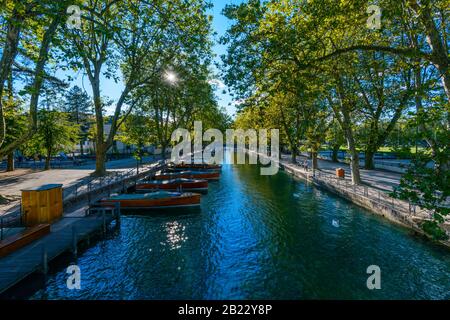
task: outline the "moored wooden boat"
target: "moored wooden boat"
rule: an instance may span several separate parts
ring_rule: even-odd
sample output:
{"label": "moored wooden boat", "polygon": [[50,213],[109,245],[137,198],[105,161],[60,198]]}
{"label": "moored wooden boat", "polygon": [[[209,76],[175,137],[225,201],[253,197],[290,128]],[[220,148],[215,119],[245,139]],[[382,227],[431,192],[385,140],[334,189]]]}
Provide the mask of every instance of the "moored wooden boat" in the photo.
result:
{"label": "moored wooden boat", "polygon": [[156,190],[172,190],[176,191],[179,190],[183,191],[206,192],[208,189],[208,180],[199,180],[180,178],[169,180],[163,180],[145,181],[137,183],[136,186],[135,191],[139,193],[143,193]]}
{"label": "moored wooden boat", "polygon": [[222,166],[219,164],[214,164],[200,163],[202,164],[194,163],[189,164],[183,163],[179,164],[172,164],[168,167],[174,170],[192,170],[190,171],[197,170],[221,170]]}
{"label": "moored wooden boat", "polygon": [[220,173],[221,171],[221,169],[206,169],[194,168],[186,169],[174,167],[167,167],[162,171],[171,173],[172,172],[181,172],[185,171],[200,172],[198,171],[207,172],[213,172]]}
{"label": "moored wooden boat", "polygon": [[153,177],[154,180],[167,180],[180,178],[197,179],[214,180],[218,180],[220,177],[220,172],[212,171],[182,171],[180,172],[163,172],[158,174]]}
{"label": "moored wooden boat", "polygon": [[145,194],[124,194],[103,199],[99,201],[99,204],[111,205],[112,203],[120,202],[120,209],[150,209],[173,208],[188,207],[199,206],[201,195],[194,193],[183,193],[175,192],[159,191]]}

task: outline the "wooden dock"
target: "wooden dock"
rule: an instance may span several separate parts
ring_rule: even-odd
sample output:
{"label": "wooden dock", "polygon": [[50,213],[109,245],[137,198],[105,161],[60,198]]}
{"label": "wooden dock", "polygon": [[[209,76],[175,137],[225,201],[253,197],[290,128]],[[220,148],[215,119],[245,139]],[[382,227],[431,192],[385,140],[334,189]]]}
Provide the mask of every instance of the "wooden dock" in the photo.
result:
{"label": "wooden dock", "polygon": [[111,214],[107,214],[103,212],[87,216],[84,216],[84,208],[75,213],[63,218],[51,226],[51,233],[5,257],[0,259],[0,294],[13,286],[33,273],[39,271],[46,273],[48,268],[48,263],[55,258],[67,251],[77,253],[77,244],[96,233],[105,231],[107,226],[115,219]]}

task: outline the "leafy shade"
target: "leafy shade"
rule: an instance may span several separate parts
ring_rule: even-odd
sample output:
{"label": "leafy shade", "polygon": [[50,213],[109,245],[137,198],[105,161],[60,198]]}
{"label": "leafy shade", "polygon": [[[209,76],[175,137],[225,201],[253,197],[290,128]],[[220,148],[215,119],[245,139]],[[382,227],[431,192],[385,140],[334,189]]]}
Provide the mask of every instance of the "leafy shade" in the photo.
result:
{"label": "leafy shade", "polygon": [[67,151],[71,149],[79,139],[79,126],[68,121],[68,114],[53,110],[40,110],[38,114],[38,130],[31,140],[27,142],[24,148],[25,154],[29,156],[33,156],[37,154],[46,154],[46,159],[45,170],[50,169],[50,161],[51,157],[56,155],[60,152]]}
{"label": "leafy shade", "polygon": [[447,200],[450,195],[450,171],[447,169],[439,168],[439,163],[435,169],[431,164],[431,157],[423,153],[419,153],[413,162],[413,164],[402,178],[400,184],[395,190],[392,195],[397,198],[410,201],[413,204],[432,212],[432,220],[426,221],[421,225],[424,231],[436,240],[443,240],[448,238],[445,232],[440,226],[444,221],[445,217],[450,213],[450,208]]}

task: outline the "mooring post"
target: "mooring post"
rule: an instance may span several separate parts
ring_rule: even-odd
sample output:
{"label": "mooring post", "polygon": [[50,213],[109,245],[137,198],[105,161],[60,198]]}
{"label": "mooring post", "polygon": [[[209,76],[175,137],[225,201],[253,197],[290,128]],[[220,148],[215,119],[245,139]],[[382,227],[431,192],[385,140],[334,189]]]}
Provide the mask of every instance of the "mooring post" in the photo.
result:
{"label": "mooring post", "polygon": [[106,231],[106,220],[105,213],[106,209],[104,207],[102,211],[103,228],[103,232],[105,235]]}
{"label": "mooring post", "polygon": [[121,219],[121,214],[120,203],[118,202],[115,204],[116,208],[116,223],[117,227],[120,227]]}
{"label": "mooring post", "polygon": [[72,227],[72,251],[75,258],[77,258],[77,241],[78,243],[77,237],[76,228],[74,224]]}
{"label": "mooring post", "polygon": [[0,240],[3,240],[3,218],[4,217],[0,218]]}
{"label": "mooring post", "polygon": [[48,271],[48,255],[47,250],[45,244],[43,244],[42,247],[42,270],[44,275],[47,275]]}

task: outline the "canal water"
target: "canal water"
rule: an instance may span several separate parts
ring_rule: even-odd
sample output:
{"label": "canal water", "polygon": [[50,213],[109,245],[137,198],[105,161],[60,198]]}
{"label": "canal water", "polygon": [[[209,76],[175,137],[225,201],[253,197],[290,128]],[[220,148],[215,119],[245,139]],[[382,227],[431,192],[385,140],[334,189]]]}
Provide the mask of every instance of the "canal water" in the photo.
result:
{"label": "canal water", "polygon": [[[350,203],[281,172],[274,176],[260,176],[258,166],[242,165],[224,165],[220,181],[210,183],[209,193],[202,198],[201,210],[185,212],[181,210],[157,214],[123,216],[121,230],[94,244],[79,256],[77,263],[81,271],[81,290],[68,290],[66,283],[68,275],[63,267],[47,279],[45,287],[32,294],[31,299],[450,299],[450,252],[411,235],[409,231],[391,224]],[[377,265],[381,270],[381,290],[368,290],[366,283],[368,278],[367,267]]]}

